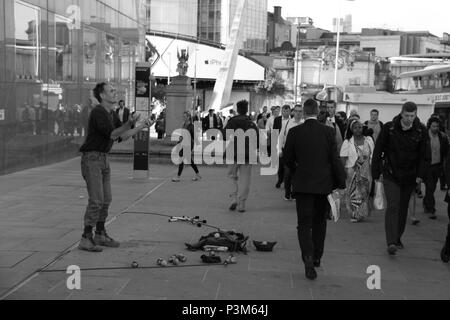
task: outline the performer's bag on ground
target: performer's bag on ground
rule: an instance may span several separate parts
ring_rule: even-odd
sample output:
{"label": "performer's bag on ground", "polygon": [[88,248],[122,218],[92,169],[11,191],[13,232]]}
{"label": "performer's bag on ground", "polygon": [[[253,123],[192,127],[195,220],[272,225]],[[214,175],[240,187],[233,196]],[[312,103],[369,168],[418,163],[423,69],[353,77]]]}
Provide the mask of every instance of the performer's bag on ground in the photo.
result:
{"label": "performer's bag on ground", "polygon": [[198,242],[194,244],[185,243],[188,250],[194,251],[199,250],[203,250],[205,246],[210,246],[227,247],[229,252],[247,252],[246,246],[249,237],[241,233],[237,233],[232,231],[223,232],[225,231],[217,231],[210,234],[206,236],[202,236]]}
{"label": "performer's bag on ground", "polygon": [[385,201],[384,187],[382,182],[378,181],[375,184],[375,193],[373,203],[375,210],[384,210],[386,206]]}

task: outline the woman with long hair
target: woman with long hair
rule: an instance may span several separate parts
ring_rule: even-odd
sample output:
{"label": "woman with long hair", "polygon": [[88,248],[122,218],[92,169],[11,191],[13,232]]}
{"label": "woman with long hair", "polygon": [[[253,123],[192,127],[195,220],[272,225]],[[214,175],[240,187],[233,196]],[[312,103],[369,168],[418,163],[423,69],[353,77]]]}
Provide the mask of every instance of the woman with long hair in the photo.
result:
{"label": "woman with long hair", "polygon": [[[197,181],[201,179],[198,168],[195,164],[194,161],[194,151],[193,153],[195,141],[194,140],[195,135],[194,134],[194,127],[192,119],[191,113],[187,111],[183,114],[184,118],[183,129],[187,130],[189,132],[191,141],[191,155],[190,164],[194,171],[196,175],[195,176],[192,180]],[[174,182],[180,182],[181,180],[181,176],[184,169],[184,157],[183,150],[181,150],[180,155],[181,159],[182,157],[182,162],[180,163],[178,171],[178,175],[171,180]],[[181,143],[184,137],[180,137],[180,139],[179,143]]]}
{"label": "woman with long hair", "polygon": [[374,144],[372,138],[363,136],[363,124],[357,119],[353,119],[349,124],[349,128],[347,131],[346,139],[341,147],[340,155],[344,162],[347,173],[347,179],[346,202],[347,209],[351,214],[351,222],[357,222],[361,221],[368,216],[370,211],[369,206],[369,198],[372,180],[371,173],[371,164],[374,148]]}

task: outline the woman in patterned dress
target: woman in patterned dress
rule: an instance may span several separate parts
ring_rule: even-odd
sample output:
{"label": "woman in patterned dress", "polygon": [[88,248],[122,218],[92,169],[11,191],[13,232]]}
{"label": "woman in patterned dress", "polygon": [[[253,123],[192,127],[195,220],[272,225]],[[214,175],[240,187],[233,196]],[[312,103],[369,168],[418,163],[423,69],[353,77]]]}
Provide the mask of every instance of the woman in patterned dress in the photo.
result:
{"label": "woman in patterned dress", "polygon": [[369,204],[370,189],[372,181],[371,172],[371,162],[374,149],[374,144],[372,138],[363,136],[363,125],[359,120],[355,119],[349,125],[349,130],[347,130],[347,135],[341,149],[340,155],[344,162],[347,173],[346,205],[349,213],[351,213],[351,222],[357,222],[361,221],[368,216],[370,211]]}

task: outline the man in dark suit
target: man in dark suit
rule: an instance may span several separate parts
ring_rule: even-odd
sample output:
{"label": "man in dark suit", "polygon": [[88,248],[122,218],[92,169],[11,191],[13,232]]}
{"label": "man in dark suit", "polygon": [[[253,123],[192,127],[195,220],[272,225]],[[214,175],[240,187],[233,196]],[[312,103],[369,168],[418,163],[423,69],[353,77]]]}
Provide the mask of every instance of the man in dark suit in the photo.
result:
{"label": "man in dark suit", "polygon": [[337,126],[341,135],[343,141],[345,138],[345,125],[341,118],[337,117],[336,116],[336,102],[332,100],[328,101],[327,102],[327,111],[329,114],[329,119],[330,123],[336,128],[337,131],[336,125]]}
{"label": "man in dark suit", "polygon": [[318,113],[318,105],[315,100],[309,99],[303,104],[305,123],[294,128],[289,131],[284,151],[285,160],[289,168],[295,172],[293,180],[293,191],[297,204],[298,226],[298,236],[307,278],[313,280],[318,277],[314,267],[319,267],[324,251],[324,246],[326,234],[327,217],[329,210],[329,205],[327,197],[334,189],[345,189],[345,173],[343,165],[338,156],[334,129],[319,123],[317,119]]}
{"label": "man in dark suit", "polygon": [[124,100],[120,100],[119,102],[119,106],[116,110],[116,114],[117,114],[120,120],[123,124],[128,122],[130,115],[130,109],[126,108],[125,106],[125,102]]}
{"label": "man in dark suit", "polygon": [[208,114],[204,119],[203,117],[202,125],[203,131],[207,133],[207,139],[210,140],[215,140],[217,135],[218,134],[215,134],[211,131],[208,132],[208,130],[213,130],[211,129],[219,130],[219,119],[217,115],[216,116],[215,111],[214,109],[210,109]]}

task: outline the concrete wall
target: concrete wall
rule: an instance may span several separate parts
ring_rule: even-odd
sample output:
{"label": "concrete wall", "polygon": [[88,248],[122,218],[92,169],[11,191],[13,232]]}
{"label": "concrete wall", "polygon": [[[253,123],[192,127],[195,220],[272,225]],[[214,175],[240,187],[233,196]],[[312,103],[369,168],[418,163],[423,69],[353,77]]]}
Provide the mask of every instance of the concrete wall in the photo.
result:
{"label": "concrete wall", "polygon": [[401,42],[401,35],[395,35],[393,36],[361,36],[361,41],[360,46],[362,51],[365,48],[376,48],[375,55],[379,57],[386,57],[384,58],[399,56],[400,52]]}

